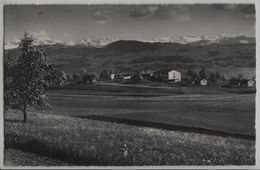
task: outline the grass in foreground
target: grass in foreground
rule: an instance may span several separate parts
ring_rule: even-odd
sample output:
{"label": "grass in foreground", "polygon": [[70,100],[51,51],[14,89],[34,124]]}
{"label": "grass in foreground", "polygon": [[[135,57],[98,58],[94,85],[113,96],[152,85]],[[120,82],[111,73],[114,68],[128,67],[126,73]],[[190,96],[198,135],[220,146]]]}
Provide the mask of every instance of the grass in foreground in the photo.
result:
{"label": "grass in foreground", "polygon": [[[12,149],[10,148],[5,150],[5,154],[4,157],[6,165],[13,166],[29,166],[27,165],[34,166],[39,166],[43,165],[48,166],[55,166],[59,165],[66,166],[72,166],[71,164],[55,159],[44,156],[39,155],[34,153],[28,152],[22,150],[16,149]],[[14,158],[18,158],[19,159],[14,159]]]}
{"label": "grass in foreground", "polygon": [[[5,151],[10,148],[17,149],[52,158],[77,165],[99,165],[103,166],[112,165],[208,165],[255,165],[255,141],[228,137],[223,137],[174,131],[169,131],[150,128],[142,127],[98,121],[60,116],[41,113],[30,113],[29,117],[29,121],[25,124],[21,122],[21,113],[14,111],[5,112]],[[21,159],[18,155],[14,155],[12,159]],[[13,160],[5,160],[6,165]],[[42,166],[46,165],[43,161]],[[29,161],[27,165],[31,165]]]}

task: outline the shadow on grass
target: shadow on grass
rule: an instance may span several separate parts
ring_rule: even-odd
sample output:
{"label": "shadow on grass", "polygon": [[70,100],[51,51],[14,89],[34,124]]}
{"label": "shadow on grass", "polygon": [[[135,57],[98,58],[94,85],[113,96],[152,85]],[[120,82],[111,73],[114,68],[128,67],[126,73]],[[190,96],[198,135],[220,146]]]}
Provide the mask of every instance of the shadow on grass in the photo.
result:
{"label": "shadow on grass", "polygon": [[5,120],[4,118],[4,122],[17,123],[23,123],[23,120],[21,119],[10,119],[6,118]]}
{"label": "shadow on grass", "polygon": [[[83,157],[76,154],[75,155],[76,152],[70,149],[71,150],[65,150],[61,148],[56,147],[49,145],[46,143],[33,138],[28,138],[18,137],[14,135],[10,134],[5,134],[5,149],[9,149],[9,148],[22,150],[28,152],[34,153],[39,155],[49,157],[47,158],[52,158],[57,159],[61,161],[81,166],[85,165],[86,166],[95,165],[99,165],[100,162],[96,159],[92,157]],[[15,137],[18,140],[14,140]]]}
{"label": "shadow on grass", "polygon": [[255,136],[253,135],[240,134],[215,130],[205,129],[206,128],[191,127],[185,126],[173,125],[155,122],[151,122],[139,120],[132,120],[128,119],[111,117],[100,115],[92,115],[88,116],[75,116],[75,117],[87,119],[102,121],[119,123],[137,126],[141,126],[154,128],[170,130],[175,130],[185,132],[191,132],[203,134],[220,136],[223,137],[233,137],[243,139],[251,140],[255,140]]}

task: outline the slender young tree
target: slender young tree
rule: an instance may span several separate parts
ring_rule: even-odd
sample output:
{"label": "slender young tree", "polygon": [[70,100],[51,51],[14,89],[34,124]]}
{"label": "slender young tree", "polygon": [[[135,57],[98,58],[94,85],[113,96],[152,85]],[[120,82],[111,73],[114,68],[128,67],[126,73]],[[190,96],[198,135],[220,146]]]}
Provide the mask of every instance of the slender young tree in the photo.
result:
{"label": "slender young tree", "polygon": [[25,33],[23,38],[20,43],[19,47],[22,52],[20,56],[18,56],[14,64],[10,67],[6,68],[8,75],[5,74],[5,76],[8,76],[8,82],[5,82],[5,108],[11,108],[20,109],[23,113],[23,121],[26,122],[27,120],[27,114],[28,106],[35,106],[36,108],[40,108],[44,106],[48,105],[47,100],[45,93],[45,87],[47,82],[46,77],[49,77],[49,81],[50,80],[58,78],[54,76],[49,76],[53,74],[53,68],[52,70],[53,65],[49,63],[45,54],[44,51],[33,46],[33,38],[29,33]]}

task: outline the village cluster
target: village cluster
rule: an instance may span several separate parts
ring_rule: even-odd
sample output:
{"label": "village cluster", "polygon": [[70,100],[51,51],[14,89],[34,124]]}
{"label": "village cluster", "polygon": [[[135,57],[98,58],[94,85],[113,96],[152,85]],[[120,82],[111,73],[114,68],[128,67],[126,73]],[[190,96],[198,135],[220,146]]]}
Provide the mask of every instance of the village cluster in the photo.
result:
{"label": "village cluster", "polygon": [[87,72],[85,68],[82,68],[81,71],[74,73],[68,73],[64,75],[66,84],[76,84],[74,83],[83,84],[87,84],[94,83],[98,81],[102,81],[123,83],[127,83],[131,84],[136,83],[142,81],[149,81],[160,82],[168,84],[184,85],[205,86],[216,84],[220,84],[223,86],[246,86],[250,87],[254,87],[256,82],[255,77],[247,78],[243,78],[243,75],[239,74],[236,76],[232,76],[228,78],[221,74],[217,71],[215,72],[209,71],[203,68],[197,71],[190,70],[182,71],[167,69],[156,70],[156,71],[149,70],[138,72],[139,71],[125,72],[115,72],[111,70],[103,70],[99,75],[94,72],[90,72],[92,73]]}

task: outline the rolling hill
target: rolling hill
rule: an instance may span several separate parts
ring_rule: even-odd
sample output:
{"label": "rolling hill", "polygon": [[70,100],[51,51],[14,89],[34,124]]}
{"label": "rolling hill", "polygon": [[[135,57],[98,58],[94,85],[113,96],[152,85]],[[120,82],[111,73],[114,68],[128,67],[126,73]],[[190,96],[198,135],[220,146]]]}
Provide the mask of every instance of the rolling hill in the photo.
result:
{"label": "rolling hill", "polygon": [[[85,46],[81,44],[70,45],[60,44],[60,43],[40,46],[46,51],[48,57],[55,63],[62,66],[65,72],[76,72],[85,67],[87,71],[100,73],[104,69],[112,69],[115,71],[121,71],[146,70],[151,69],[153,70],[165,68],[172,68],[182,70],[201,68],[201,66],[222,71],[238,68],[255,68],[256,63],[255,52],[255,37],[235,36],[237,37],[223,37],[220,39],[212,41],[206,40],[202,40],[185,44],[166,42],[147,42],[124,40],[115,41],[103,47]],[[12,61],[21,52],[18,48],[5,50],[4,55],[5,62],[6,60]]]}

